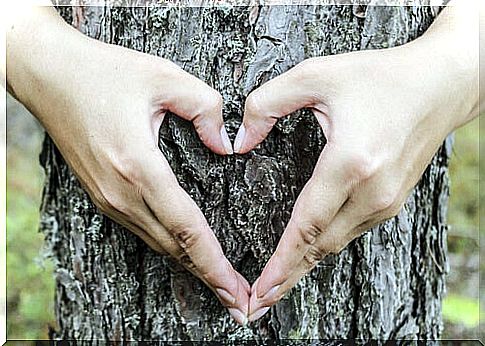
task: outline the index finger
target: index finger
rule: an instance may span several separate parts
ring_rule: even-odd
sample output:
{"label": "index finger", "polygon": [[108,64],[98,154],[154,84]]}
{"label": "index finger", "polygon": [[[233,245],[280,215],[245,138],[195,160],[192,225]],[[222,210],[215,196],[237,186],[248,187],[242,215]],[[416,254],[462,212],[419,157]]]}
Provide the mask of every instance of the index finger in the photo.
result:
{"label": "index finger", "polygon": [[282,236],[274,253],[266,265],[257,281],[253,286],[250,302],[249,313],[249,321],[255,320],[260,317],[290,289],[298,282],[300,278],[322,258],[322,252],[316,249],[315,244],[317,238],[326,232],[327,228],[347,200],[348,192],[341,172],[343,168],[343,161],[337,158],[333,151],[326,152],[324,149],[312,177],[305,186],[297,200],[290,220]]}
{"label": "index finger", "polygon": [[[247,282],[234,269],[224,254],[221,246],[202,213],[190,196],[181,188],[162,154],[158,151],[153,153],[152,160],[147,161],[144,183],[147,188],[142,193],[144,201],[156,220],[173,238],[179,247],[176,253],[171,253],[177,260],[198,277],[215,293],[240,324],[245,323],[248,307]],[[154,232],[152,227],[150,236],[164,243],[164,239],[160,239],[161,232]]]}

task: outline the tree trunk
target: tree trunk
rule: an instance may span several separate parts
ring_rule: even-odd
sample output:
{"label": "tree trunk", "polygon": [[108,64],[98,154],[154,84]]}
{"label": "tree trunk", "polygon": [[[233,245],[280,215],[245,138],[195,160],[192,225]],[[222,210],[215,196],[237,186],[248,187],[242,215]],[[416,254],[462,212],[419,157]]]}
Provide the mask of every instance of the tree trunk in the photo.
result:
{"label": "tree trunk", "polygon": [[[304,279],[262,319],[245,327],[238,327],[207,288],[173,261],[152,251],[136,236],[99,213],[48,137],[40,157],[46,173],[41,225],[46,237],[47,251],[55,261],[57,330],[52,337],[75,339],[197,340],[206,339],[281,339],[294,338],[349,339],[438,338],[442,327],[441,302],[445,289],[446,255],[446,209],[448,194],[448,161],[452,141],[446,140],[398,216],[373,229],[352,243],[338,255],[328,257]],[[244,100],[250,91],[308,57],[337,54],[355,50],[385,48],[402,44],[422,35],[439,11],[432,7],[333,6],[224,6],[217,7],[169,7],[135,8],[93,7],[60,9],[65,19],[91,37],[170,59],[221,92],[224,98],[224,119],[232,140],[242,119]],[[297,115],[281,120],[265,142],[249,154],[220,157],[210,152],[202,145],[190,123],[168,115],[160,131],[160,148],[169,161],[181,184],[202,210],[233,266],[253,283],[274,250],[289,218],[295,200],[308,178],[325,143],[325,137],[310,112],[300,111]]]}

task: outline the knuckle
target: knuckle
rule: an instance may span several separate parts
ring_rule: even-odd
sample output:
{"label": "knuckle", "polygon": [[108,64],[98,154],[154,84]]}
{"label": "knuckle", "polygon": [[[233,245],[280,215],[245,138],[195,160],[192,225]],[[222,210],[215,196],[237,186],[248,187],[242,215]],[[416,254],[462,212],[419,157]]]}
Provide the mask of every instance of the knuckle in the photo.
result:
{"label": "knuckle", "polygon": [[304,83],[308,81],[309,77],[313,78],[318,75],[317,66],[318,66],[316,58],[308,58],[296,65],[291,69],[286,74],[293,79],[297,83]]}
{"label": "knuckle", "polygon": [[214,256],[211,262],[219,266],[216,268],[212,265],[205,265],[198,261],[198,256],[195,262],[200,264],[197,267],[197,273],[198,277],[202,279],[211,286],[219,281],[221,276],[221,272],[227,273],[228,268],[225,262],[226,261],[223,254],[216,255],[213,253],[211,257]]}
{"label": "knuckle", "polygon": [[181,226],[176,226],[169,230],[175,237],[180,247],[186,251],[190,251],[199,241],[200,237],[200,233],[194,230],[194,228],[187,226],[183,225]]}
{"label": "knuckle", "polygon": [[397,193],[391,189],[385,189],[380,191],[379,195],[375,196],[370,202],[371,208],[374,212],[387,212],[385,213],[393,212],[397,209],[399,212],[399,204],[396,197]]}
{"label": "knuckle", "polygon": [[94,198],[95,203],[102,213],[108,215],[112,215],[113,213],[117,213],[121,214],[126,215],[128,214],[129,210],[124,202],[120,196],[114,193],[112,193],[107,191],[103,191],[96,194]]}
{"label": "knuckle", "polygon": [[384,212],[382,216],[382,219],[385,220],[390,219],[398,215],[402,208],[404,203],[403,202],[395,201],[394,202],[389,205],[389,206]]}
{"label": "knuckle", "polygon": [[249,123],[249,127],[255,126],[258,130],[258,138],[261,142],[265,138],[267,133],[272,129],[276,122],[279,117],[278,113],[271,109],[267,109],[265,102],[267,99],[266,95],[268,91],[267,92],[267,88],[264,84],[263,86],[249,94],[246,100],[245,105],[245,116],[248,116]]}
{"label": "knuckle", "polygon": [[330,254],[335,255],[341,252],[347,245],[349,241],[349,234],[327,234],[324,240],[317,246],[320,252],[325,256]]}
{"label": "knuckle", "polygon": [[322,222],[310,222],[312,223],[303,224],[297,227],[299,233],[301,237],[306,244],[313,245],[318,237],[322,234],[325,228]]}
{"label": "knuckle", "polygon": [[377,171],[375,162],[370,154],[362,152],[363,153],[354,153],[348,156],[345,163],[344,168],[349,174],[351,179],[362,181],[366,180],[372,177]]}
{"label": "knuckle", "polygon": [[260,114],[259,109],[259,100],[258,102],[259,96],[258,97],[259,92],[257,91],[253,91],[253,92],[249,94],[246,100],[245,105],[246,112],[252,114]]}
{"label": "knuckle", "polygon": [[393,204],[390,209],[391,217],[393,217],[399,214],[402,209],[404,205],[404,202],[398,201]]}
{"label": "knuckle", "polygon": [[374,212],[380,212],[385,211],[390,208],[393,202],[393,200],[390,195],[384,194],[384,193],[381,195],[376,197],[372,200],[371,201],[371,207]]}
{"label": "knuckle", "polygon": [[176,260],[187,269],[190,271],[195,272],[197,268],[196,267],[196,266],[189,255],[184,251],[181,252],[181,253],[177,255]]}
{"label": "knuckle", "polygon": [[306,271],[310,270],[316,266],[328,253],[324,248],[313,245],[308,249],[308,250],[304,256],[304,263]]}
{"label": "knuckle", "polygon": [[206,100],[205,107],[206,105],[206,110],[209,112],[219,112],[222,110],[223,104],[223,98],[221,94],[215,90],[211,88],[209,92],[209,96]]}
{"label": "knuckle", "polygon": [[271,294],[273,295],[267,295],[261,298],[258,298],[259,302],[262,306],[268,307],[273,305],[277,303],[284,295],[278,294],[280,295]]}
{"label": "knuckle", "polygon": [[139,156],[135,155],[130,155],[125,153],[118,155],[113,155],[112,160],[112,165],[114,169],[119,176],[125,182],[132,185],[136,185],[140,181],[141,177],[141,171],[140,167],[142,166],[139,161]]}

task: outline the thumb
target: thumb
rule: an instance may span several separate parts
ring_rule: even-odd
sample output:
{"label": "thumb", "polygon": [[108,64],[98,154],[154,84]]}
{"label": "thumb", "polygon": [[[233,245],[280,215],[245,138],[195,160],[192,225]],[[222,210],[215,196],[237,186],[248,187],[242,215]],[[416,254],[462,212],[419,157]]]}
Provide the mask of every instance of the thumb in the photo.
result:
{"label": "thumb", "polygon": [[298,110],[307,107],[311,107],[318,102],[312,85],[314,78],[311,74],[311,66],[305,61],[277,77],[269,81],[254,91],[248,96],[246,101],[243,122],[238,131],[234,144],[234,152],[242,154],[251,150],[264,140],[275,124],[278,119]]}
{"label": "thumb", "polygon": [[167,110],[186,120],[193,122],[195,128],[202,142],[211,150],[219,155],[233,154],[233,149],[225,128],[222,115],[223,99],[219,92],[210,87],[204,82],[181,69],[176,69],[173,79],[166,97],[162,103],[162,107]]}

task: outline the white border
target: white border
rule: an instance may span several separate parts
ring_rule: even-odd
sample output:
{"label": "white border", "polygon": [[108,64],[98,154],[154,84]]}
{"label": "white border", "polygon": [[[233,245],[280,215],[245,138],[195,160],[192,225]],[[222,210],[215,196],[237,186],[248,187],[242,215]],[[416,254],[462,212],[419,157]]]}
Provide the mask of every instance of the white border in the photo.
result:
{"label": "white border", "polygon": [[[6,341],[6,90],[4,86],[6,85],[5,75],[0,72],[0,76],[1,80],[0,85],[0,345],[3,345]],[[1,23],[0,30],[0,71],[6,71],[6,31],[2,27],[4,23],[1,17],[0,19]]]}
{"label": "white border", "polygon": [[[98,6],[121,7],[199,7],[214,6],[218,7],[239,6],[251,6],[282,5],[360,5],[383,6],[443,6],[448,0],[51,0],[57,6]],[[461,0],[464,2],[469,0]]]}
{"label": "white border", "polygon": [[[140,7],[195,7],[218,6],[224,7],[231,6],[255,6],[278,5],[360,5],[383,6],[443,6],[448,0],[51,0],[55,6],[79,6]],[[6,199],[6,93],[5,87],[6,83],[5,76],[0,72],[0,346],[6,342],[6,320],[7,316],[6,305]],[[2,15],[1,7],[8,6],[18,6],[19,4],[34,3],[38,5],[45,5],[45,0],[3,0],[0,9],[0,71],[6,71],[6,22],[9,20]],[[469,0],[462,0],[463,4]]]}

